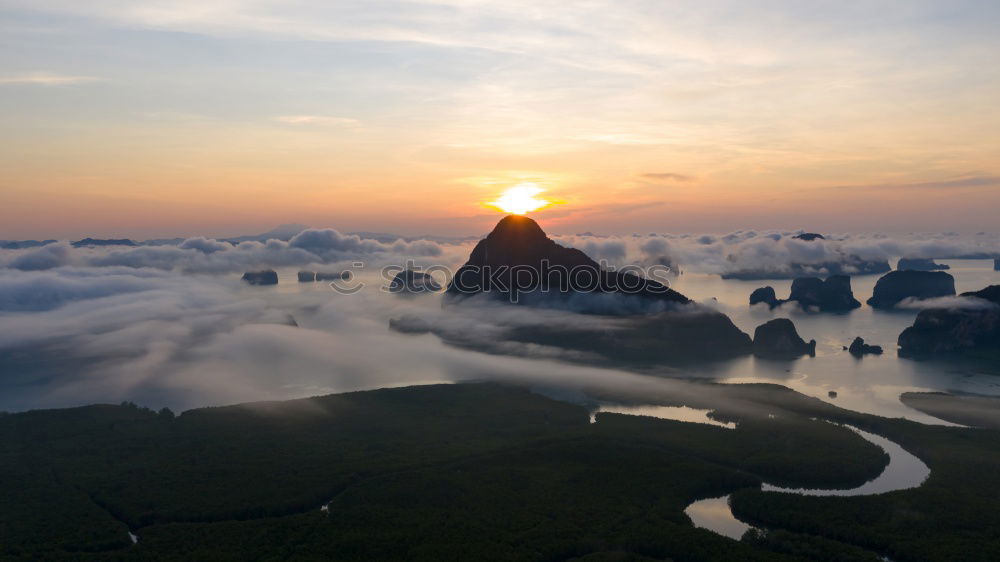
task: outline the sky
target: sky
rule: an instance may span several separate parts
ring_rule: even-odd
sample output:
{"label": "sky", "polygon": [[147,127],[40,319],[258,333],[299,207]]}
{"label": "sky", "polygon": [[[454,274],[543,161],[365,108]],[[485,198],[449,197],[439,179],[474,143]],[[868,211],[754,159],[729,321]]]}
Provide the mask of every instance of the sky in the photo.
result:
{"label": "sky", "polygon": [[1000,191],[1000,3],[992,1],[591,1],[571,2],[445,0],[409,1],[145,0],[0,0],[0,239],[103,237],[225,236],[263,231],[282,223],[405,234],[478,235],[503,215],[486,205],[512,186],[533,182],[554,205],[532,214],[552,232],[723,232],[745,228],[875,232],[996,231]]}

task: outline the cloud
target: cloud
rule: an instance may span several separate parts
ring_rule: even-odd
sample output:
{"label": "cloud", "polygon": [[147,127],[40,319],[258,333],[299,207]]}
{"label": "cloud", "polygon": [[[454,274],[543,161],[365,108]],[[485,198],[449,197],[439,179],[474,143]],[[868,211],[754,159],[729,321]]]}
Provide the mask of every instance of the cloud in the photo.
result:
{"label": "cloud", "polygon": [[183,250],[188,249],[194,249],[207,254],[226,250],[232,248],[232,245],[224,242],[220,242],[214,239],[209,239],[202,237],[193,237],[183,241],[178,247]]}
{"label": "cloud", "polygon": [[55,271],[34,272],[13,272],[0,275],[0,312],[44,311],[58,308],[68,303],[161,288],[165,274],[148,270],[142,271],[120,268],[82,269],[65,268]]}
{"label": "cloud", "polygon": [[100,78],[91,76],[67,75],[41,71],[0,77],[0,84],[32,85],[51,86],[69,85],[100,81]]}
{"label": "cloud", "polygon": [[642,178],[660,181],[689,182],[693,181],[697,178],[693,176],[682,174],[665,172],[667,173],[647,173],[641,174]]}
{"label": "cloud", "polygon": [[948,309],[977,310],[990,310],[998,308],[997,304],[991,301],[974,297],[951,296],[926,299],[907,298],[896,304],[895,308],[901,309],[920,310],[932,308],[937,309],[941,308]]}
{"label": "cloud", "polygon": [[[961,236],[945,233],[930,233],[887,236],[883,234],[828,234],[825,240],[806,241],[794,238],[801,230],[741,230],[723,234],[668,234],[617,236],[597,236],[584,234],[555,237],[556,242],[583,250],[597,259],[604,258],[615,265],[666,263],[690,272],[722,274],[753,270],[766,270],[782,275],[795,271],[805,275],[810,266],[815,266],[817,275],[825,275],[822,265],[829,263],[842,264],[849,271],[858,260],[890,261],[900,257],[912,257],[945,259],[966,255],[1000,253],[1000,238],[995,234]],[[807,267],[793,269],[793,263]]]}
{"label": "cloud", "polygon": [[356,126],[361,123],[357,119],[341,117],[318,115],[288,115],[275,117],[275,121],[286,124],[295,125],[341,126]]}
{"label": "cloud", "polygon": [[[899,235],[826,233],[826,240],[805,241],[793,238],[799,231],[741,230],[723,234],[641,234],[621,236],[570,235],[553,237],[558,243],[583,250],[594,258],[618,266],[664,264],[691,272],[719,274],[758,269],[780,272],[792,271],[792,264],[820,266],[829,262],[849,265],[859,258],[864,260],[889,261],[899,257],[947,259],[965,255],[1000,255],[1000,236],[987,233],[968,236],[944,233],[932,233]],[[224,274],[262,268],[297,267],[315,269],[327,264],[331,269],[346,268],[356,261],[362,261],[370,268],[405,264],[409,259],[422,266],[439,265],[454,267],[464,262],[476,241],[436,242],[422,239],[390,241],[392,236],[382,236],[378,239],[326,229],[307,228],[287,240],[247,241],[236,244],[203,237],[189,238],[176,245],[76,248],[60,243],[38,248],[0,251],[0,266],[20,270],[43,270],[72,265],[76,266],[150,268],[198,273]]]}
{"label": "cloud", "polygon": [[56,243],[54,244],[49,244],[40,248],[21,253],[7,265],[11,268],[26,271],[51,269],[69,263],[71,247],[68,243]]}
{"label": "cloud", "polygon": [[[402,335],[388,330],[388,319],[403,314],[423,317],[474,343],[489,342],[497,330],[528,321],[571,325],[579,320],[566,311],[469,306],[443,311],[438,297],[404,300],[371,287],[354,295],[336,295],[310,286],[297,291],[245,286],[237,279],[118,267],[65,267],[43,272],[0,271],[0,369],[19,368],[16,381],[0,380],[0,410],[53,407],[130,399],[146,405],[180,408],[266,399],[277,399],[388,386],[432,382],[496,379],[533,384],[561,383],[576,386],[610,380],[625,381],[642,379],[619,371],[563,364],[551,360],[570,358],[565,352],[543,346],[512,343],[504,351],[521,357],[490,355],[444,345],[436,337]],[[584,318],[587,322],[604,322],[599,316]]]}
{"label": "cloud", "polygon": [[[380,291],[376,282],[354,295],[339,295],[320,284],[284,283],[278,287],[248,287],[235,275],[194,274],[190,271],[228,272],[259,263],[284,263],[296,267],[305,260],[356,258],[382,263],[401,260],[404,251],[428,251],[427,262],[462,263],[474,244],[449,245],[418,242],[383,243],[326,229],[308,229],[288,242],[277,240],[231,244],[195,237],[175,246],[151,246],[123,249],[61,247],[66,254],[52,268],[28,270],[0,266],[0,371],[18,373],[17,378],[0,380],[0,411],[126,400],[178,409],[264,399],[280,399],[393,385],[446,381],[505,380],[538,386],[691,391],[685,383],[635,375],[594,362],[584,367],[588,353],[503,339],[505,331],[536,325],[615,330],[615,320],[598,315],[579,315],[575,311],[623,312],[636,303],[609,295],[584,301],[568,299],[564,310],[501,306],[482,301],[442,308],[440,295],[406,299]],[[790,239],[794,232],[746,231],[712,235],[702,244],[698,235],[672,234],[613,237],[578,235],[571,242],[630,261],[668,256],[684,264],[686,271],[718,272],[753,259],[773,263],[822,258],[837,250],[874,254],[966,251],[984,244],[997,247],[996,236],[911,235],[904,237],[832,234],[822,245]],[[460,347],[447,346],[434,335],[403,335],[388,330],[389,318],[419,317]],[[23,262],[42,261],[37,249],[0,251],[8,266],[27,255]]]}
{"label": "cloud", "polygon": [[441,245],[425,240],[419,240],[408,242],[401,239],[389,244],[355,235],[342,234],[333,229],[306,229],[289,240],[288,245],[293,248],[300,248],[321,256],[328,256],[332,253],[341,257],[343,253],[352,255],[389,252],[414,256],[438,256],[442,254]]}
{"label": "cloud", "polygon": [[306,229],[291,238],[288,242],[272,238],[264,242],[244,241],[235,245],[227,242],[201,237],[188,238],[177,245],[156,245],[132,247],[91,247],[75,248],[65,243],[53,244],[30,250],[6,250],[0,253],[0,266],[20,270],[44,270],[68,265],[107,267],[152,268],[165,271],[174,270],[196,273],[228,273],[260,268],[321,265],[362,260],[370,265],[403,264],[408,260],[443,262],[449,265],[468,252],[463,247],[443,244],[421,239],[408,241],[402,239],[386,242],[354,235],[343,234],[333,229]]}
{"label": "cloud", "polygon": [[1000,186],[1000,176],[995,176],[987,175],[985,176],[977,176],[948,180],[908,183],[896,183],[849,185],[833,186],[837,189],[858,189],[865,190],[888,189],[941,189],[975,187],[989,187]]}

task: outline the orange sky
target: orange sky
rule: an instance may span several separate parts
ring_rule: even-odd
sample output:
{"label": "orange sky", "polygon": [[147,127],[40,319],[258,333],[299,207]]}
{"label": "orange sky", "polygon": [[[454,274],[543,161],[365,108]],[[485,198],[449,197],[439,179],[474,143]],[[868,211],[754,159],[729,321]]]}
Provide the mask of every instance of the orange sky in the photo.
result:
{"label": "orange sky", "polygon": [[0,67],[0,221],[0,239],[99,236],[159,237],[198,234],[217,236],[263,231],[281,223],[412,234],[475,235],[487,229],[500,213],[483,205],[524,180],[536,183],[561,204],[537,213],[555,232],[703,232],[750,228],[802,228],[827,231],[995,230],[1000,191],[1000,72],[996,64],[998,9],[986,4],[958,13],[941,2],[915,2],[875,13],[857,9],[806,10],[790,3],[750,11],[739,2],[718,2],[711,11],[683,5],[596,3],[581,9],[447,1],[418,4],[379,2],[335,6],[234,1],[224,7],[196,9],[191,2],[160,0],[132,8],[101,0],[84,9],[73,2],[42,0],[12,10],[5,29]]}

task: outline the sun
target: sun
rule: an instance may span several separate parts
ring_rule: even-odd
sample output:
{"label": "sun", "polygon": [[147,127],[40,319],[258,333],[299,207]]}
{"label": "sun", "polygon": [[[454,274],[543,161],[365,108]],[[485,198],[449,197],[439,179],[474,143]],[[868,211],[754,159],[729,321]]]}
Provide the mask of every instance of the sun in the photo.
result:
{"label": "sun", "polygon": [[538,210],[550,205],[550,201],[535,197],[545,191],[533,182],[523,182],[507,189],[497,200],[486,204],[508,213],[522,215],[532,211]]}

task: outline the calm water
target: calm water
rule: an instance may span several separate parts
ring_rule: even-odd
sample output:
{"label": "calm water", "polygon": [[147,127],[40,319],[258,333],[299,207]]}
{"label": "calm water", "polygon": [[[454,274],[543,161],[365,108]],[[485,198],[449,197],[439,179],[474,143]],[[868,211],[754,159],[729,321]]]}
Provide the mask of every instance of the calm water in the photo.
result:
{"label": "calm water", "polygon": [[[889,457],[889,463],[877,477],[857,487],[846,489],[816,489],[780,487],[766,482],[762,484],[762,491],[814,496],[851,496],[872,495],[918,487],[930,476],[930,469],[925,463],[893,441],[879,435],[864,431],[850,425],[838,424],[853,431],[860,437],[880,447]],[[733,515],[729,505],[729,495],[693,501],[685,510],[695,526],[708,529],[725,536],[739,540],[751,526],[739,520]],[[624,406],[602,405],[598,411],[660,418],[695,423],[718,425],[732,429],[736,424],[716,422],[709,417],[710,410],[704,410],[684,407],[640,406]]]}
{"label": "calm water", "polygon": [[930,468],[918,458],[904,449],[898,444],[883,437],[851,426],[845,425],[861,437],[883,449],[888,455],[890,459],[889,463],[880,475],[860,486],[849,489],[821,489],[787,488],[764,483],[762,487],[763,491],[790,493],[813,496],[849,496],[872,495],[918,487],[930,476]]}
{"label": "calm water", "polygon": [[719,534],[739,541],[748,529],[753,527],[737,519],[733,515],[729,505],[729,495],[719,497],[703,499],[690,504],[684,511],[696,527],[707,529]]}
{"label": "calm water", "polygon": [[631,406],[605,404],[598,407],[591,415],[591,423],[595,421],[596,413],[603,412],[652,417],[694,423],[699,423],[734,429],[737,424],[730,422],[722,422],[709,417],[713,410],[692,408],[685,406],[663,406],[653,405]]}
{"label": "calm water", "polygon": [[[686,374],[717,379],[724,382],[770,382],[782,384],[802,393],[852,410],[892,417],[903,417],[927,423],[947,423],[905,406],[897,399],[902,392],[923,390],[954,391],[1000,396],[1000,364],[947,361],[921,361],[899,358],[896,352],[896,342],[900,332],[911,324],[918,311],[910,310],[888,312],[876,311],[864,304],[861,308],[846,314],[806,313],[787,305],[769,312],[766,307],[748,307],[749,294],[756,288],[767,285],[774,287],[779,298],[788,298],[791,280],[749,281],[723,280],[717,276],[685,273],[673,284],[674,288],[694,299],[703,302],[713,298],[717,299],[717,308],[728,315],[740,329],[752,335],[755,327],[773,318],[784,317],[791,318],[803,339],[817,339],[817,355],[792,361],[763,360],[751,357],[690,370]],[[991,260],[939,260],[951,266],[948,272],[955,277],[957,293],[978,290],[992,284],[1000,284],[1000,272],[993,271]],[[857,335],[871,344],[884,346],[885,354],[856,359],[843,350]],[[871,296],[873,287],[879,276],[852,277],[854,297],[863,303]],[[828,396],[830,390],[837,393],[836,399]]]}
{"label": "calm water", "polygon": [[[761,487],[762,491],[786,493],[811,496],[854,496],[871,495],[919,487],[930,476],[930,468],[919,459],[895,443],[881,436],[860,430],[851,426],[845,426],[854,431],[861,437],[883,449],[890,457],[889,463],[880,475],[858,487],[847,489],[815,489],[779,487],[765,482]],[[752,526],[736,518],[730,508],[729,495],[695,501],[686,508],[685,512],[691,519],[694,525],[737,540]]]}

